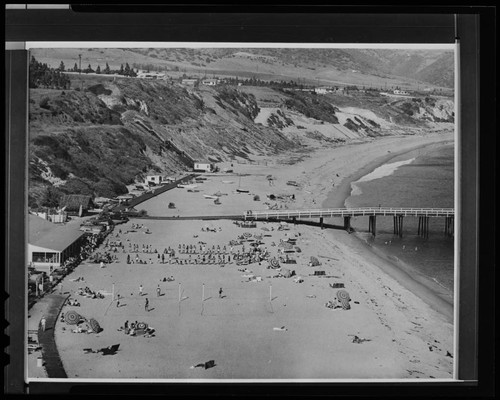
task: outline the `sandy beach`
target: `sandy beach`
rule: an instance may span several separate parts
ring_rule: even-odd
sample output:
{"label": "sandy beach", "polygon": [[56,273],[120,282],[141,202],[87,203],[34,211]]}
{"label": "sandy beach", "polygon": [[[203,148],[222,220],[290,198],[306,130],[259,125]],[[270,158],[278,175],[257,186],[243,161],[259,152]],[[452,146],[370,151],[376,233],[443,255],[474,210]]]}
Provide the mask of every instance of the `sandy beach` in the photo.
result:
{"label": "sandy beach", "polygon": [[[78,307],[65,305],[62,312],[74,310],[86,318],[95,318],[103,329],[99,334],[73,333],[74,326],[59,322],[55,328],[56,343],[68,377],[96,379],[129,378],[188,380],[241,379],[453,379],[453,306],[382,257],[376,255],[353,235],[341,230],[289,224],[278,231],[279,224],[258,222],[256,228],[242,228],[230,221],[133,219],[116,227],[108,241],[121,241],[124,247],[115,254],[119,260],[104,267],[86,262],[65,278],[63,289],[82,304]],[[220,167],[233,169],[233,173],[209,175],[195,187],[174,189],[136,206],[153,216],[242,214],[245,210],[263,210],[270,206],[294,209],[330,207],[342,207],[354,181],[396,156],[419,147],[434,146],[453,141],[452,132],[422,136],[387,137],[367,142],[322,149],[304,155],[301,161],[288,165],[289,154],[273,160],[260,158],[258,163],[227,163]],[[246,233],[262,236],[262,247],[277,258],[280,241],[295,238],[301,251],[289,254],[297,263],[281,265],[296,272],[292,278],[275,277],[278,271],[268,268],[268,262],[236,265],[234,254],[250,244],[229,246],[229,242]],[[193,263],[198,254],[178,254],[180,244],[217,249],[232,261],[204,265]],[[332,284],[342,284],[351,297],[350,310],[326,308],[325,303],[335,299],[337,289]],[[155,329],[151,337],[127,335],[118,329],[126,322],[144,322]],[[177,259],[185,260],[184,264],[162,263],[159,256],[169,247],[175,250]],[[104,299],[92,299],[75,294],[81,286],[104,293]],[[117,354],[86,353],[83,349],[98,349],[120,343]],[[146,264],[126,264],[127,255],[145,260]],[[215,360],[215,367],[207,369],[192,367],[210,360]],[[322,264],[315,267],[308,266],[312,255]],[[215,204],[211,196],[219,192],[221,204]],[[140,248],[138,254],[129,251],[133,243]],[[268,194],[280,195],[283,200],[270,200]],[[295,180],[299,186],[287,186],[287,180]],[[143,246],[150,246],[152,253],[142,253]],[[314,276],[314,271],[324,271],[326,276]],[[149,312],[145,308],[145,298],[149,300]],[[301,284],[294,281],[297,276],[302,278]],[[167,207],[173,201],[175,209]],[[237,189],[249,190],[240,194]]]}

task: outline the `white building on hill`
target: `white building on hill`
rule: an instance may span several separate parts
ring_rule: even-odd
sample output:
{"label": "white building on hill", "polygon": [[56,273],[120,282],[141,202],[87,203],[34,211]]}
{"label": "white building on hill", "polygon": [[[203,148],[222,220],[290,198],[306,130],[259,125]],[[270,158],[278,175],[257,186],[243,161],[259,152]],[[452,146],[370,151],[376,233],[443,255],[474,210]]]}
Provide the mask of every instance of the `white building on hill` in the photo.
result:
{"label": "white building on hill", "polygon": [[154,72],[140,72],[137,74],[137,78],[148,79],[165,79],[165,74],[163,73],[152,71]]}
{"label": "white building on hill", "polygon": [[148,185],[150,184],[159,185],[164,181],[162,175],[148,175],[145,179],[145,184]]}
{"label": "white building on hill", "polygon": [[215,169],[215,164],[210,163],[206,162],[195,162],[194,165],[193,170],[196,172],[213,172]]}
{"label": "white building on hill", "polygon": [[220,80],[216,78],[213,78],[209,79],[204,79],[202,82],[203,85],[208,86],[215,86],[219,84],[220,84]]}

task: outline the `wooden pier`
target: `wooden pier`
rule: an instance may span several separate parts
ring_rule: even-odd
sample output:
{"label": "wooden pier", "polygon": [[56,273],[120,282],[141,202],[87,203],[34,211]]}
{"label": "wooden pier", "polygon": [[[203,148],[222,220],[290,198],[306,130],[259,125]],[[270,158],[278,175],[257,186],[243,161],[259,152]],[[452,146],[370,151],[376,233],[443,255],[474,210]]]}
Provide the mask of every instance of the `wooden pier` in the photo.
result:
{"label": "wooden pier", "polygon": [[328,218],[339,217],[344,219],[344,229],[351,231],[351,217],[357,217],[368,216],[368,230],[374,237],[376,234],[377,220],[377,216],[388,217],[393,217],[394,230],[394,234],[402,238],[404,229],[404,217],[415,217],[419,219],[418,224],[418,235],[428,239],[429,233],[429,222],[430,218],[445,217],[445,235],[449,236],[453,236],[454,232],[454,216],[455,212],[453,208],[403,208],[381,207],[365,207],[363,208],[349,208],[327,209],[301,210],[287,210],[247,211],[244,215],[244,220],[284,220],[289,219],[296,223],[298,219],[310,219],[319,218],[320,226],[322,230],[324,226],[324,218]]}

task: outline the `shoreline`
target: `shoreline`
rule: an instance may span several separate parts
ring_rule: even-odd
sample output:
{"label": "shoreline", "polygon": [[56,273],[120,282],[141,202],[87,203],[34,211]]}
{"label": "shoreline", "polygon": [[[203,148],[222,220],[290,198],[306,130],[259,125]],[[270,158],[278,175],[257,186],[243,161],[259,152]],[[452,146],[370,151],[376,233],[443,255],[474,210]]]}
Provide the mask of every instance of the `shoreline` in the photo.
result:
{"label": "shoreline", "polygon": [[[383,271],[406,288],[411,291],[419,297],[435,310],[445,316],[449,322],[453,322],[453,296],[451,302],[446,298],[446,294],[440,294],[439,290],[444,288],[428,277],[419,274],[413,267],[399,259],[394,261],[388,254],[371,244],[357,232],[354,232],[349,242],[365,253],[364,257],[368,260],[374,256],[383,261],[382,266]],[[427,143],[399,151],[378,158],[342,180],[338,187],[330,192],[322,203],[322,207],[339,208],[345,207],[346,200],[350,197],[352,190],[352,184],[372,172],[377,168],[387,163],[392,159],[413,151],[418,149],[433,148],[448,145],[454,141],[446,139],[442,141]]]}

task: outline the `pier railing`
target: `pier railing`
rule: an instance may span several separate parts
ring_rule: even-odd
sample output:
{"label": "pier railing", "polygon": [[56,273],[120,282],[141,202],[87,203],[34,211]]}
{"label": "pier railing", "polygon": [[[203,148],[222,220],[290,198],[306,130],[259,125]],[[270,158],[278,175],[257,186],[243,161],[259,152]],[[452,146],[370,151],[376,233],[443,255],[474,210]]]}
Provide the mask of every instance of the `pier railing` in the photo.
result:
{"label": "pier railing", "polygon": [[427,217],[453,217],[455,213],[454,208],[406,208],[384,207],[364,207],[362,208],[347,208],[325,209],[295,210],[281,210],[247,211],[244,215],[244,219],[274,219],[313,218],[344,217],[369,216],[404,216]]}

